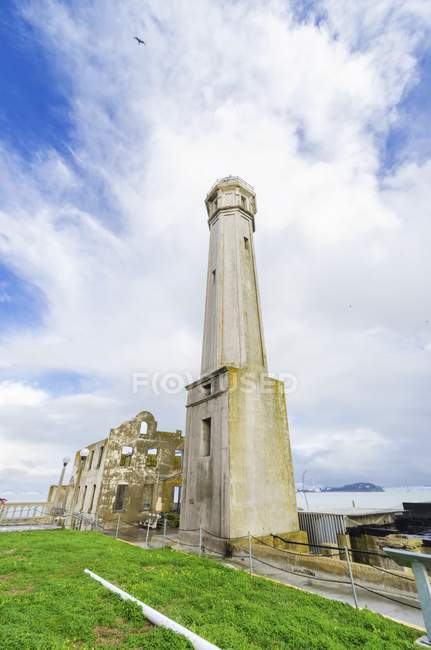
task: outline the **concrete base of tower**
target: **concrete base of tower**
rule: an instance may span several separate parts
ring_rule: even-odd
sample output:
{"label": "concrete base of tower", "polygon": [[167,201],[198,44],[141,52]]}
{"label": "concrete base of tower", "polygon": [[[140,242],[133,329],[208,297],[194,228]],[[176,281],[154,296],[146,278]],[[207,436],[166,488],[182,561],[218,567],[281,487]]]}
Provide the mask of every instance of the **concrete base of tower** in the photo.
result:
{"label": "concrete base of tower", "polygon": [[188,386],[185,462],[185,477],[182,499],[180,528],[186,531],[201,528],[213,541],[214,549],[248,536],[263,537],[280,531],[287,533],[299,530],[293,472],[283,382],[271,378],[258,368],[223,367]]}

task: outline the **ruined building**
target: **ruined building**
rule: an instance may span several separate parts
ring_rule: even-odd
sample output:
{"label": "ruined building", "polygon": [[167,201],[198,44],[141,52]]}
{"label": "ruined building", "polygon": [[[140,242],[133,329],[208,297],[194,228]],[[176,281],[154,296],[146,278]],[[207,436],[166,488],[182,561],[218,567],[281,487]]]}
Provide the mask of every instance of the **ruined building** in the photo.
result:
{"label": "ruined building", "polygon": [[[228,177],[216,182],[205,200],[210,236],[201,377],[188,386],[185,458],[185,475],[181,511],[181,528],[191,531],[201,527],[214,535],[226,538],[233,538],[248,535],[263,536],[273,533],[288,535],[299,530],[283,381],[268,377],[268,373],[257,279],[253,237],[255,229],[256,197],[252,187],[238,177]],[[182,533],[183,542],[190,536]]]}
{"label": "ruined building", "polygon": [[158,431],[154,417],[149,411],[143,411],[134,418],[111,430],[107,438],[91,444],[76,453],[70,484],[66,486],[51,486],[48,501],[62,514],[84,513],[91,518],[97,518],[99,523],[106,528],[113,528],[117,522],[119,512],[123,523],[136,524],[146,518],[149,513],[156,513],[178,511],[180,499],[184,440],[180,430],[173,432]]}

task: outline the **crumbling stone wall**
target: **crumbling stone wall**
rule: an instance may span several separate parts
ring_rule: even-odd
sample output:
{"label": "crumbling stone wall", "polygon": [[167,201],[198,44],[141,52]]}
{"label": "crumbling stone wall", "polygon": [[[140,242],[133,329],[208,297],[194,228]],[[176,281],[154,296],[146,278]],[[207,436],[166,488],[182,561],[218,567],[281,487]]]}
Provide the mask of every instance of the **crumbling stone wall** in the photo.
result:
{"label": "crumbling stone wall", "polygon": [[97,516],[99,521],[104,527],[111,528],[115,527],[119,513],[123,523],[133,525],[145,519],[150,512],[169,512],[175,509],[174,496],[174,488],[181,489],[182,477],[182,459],[184,447],[184,439],[180,430],[173,432],[157,431],[157,422],[152,413],[143,410],[134,418],[112,429],[107,438],[87,446],[84,458],[81,451],[76,452],[72,478],[68,490],[66,510],[68,514],[82,512],[93,518]]}

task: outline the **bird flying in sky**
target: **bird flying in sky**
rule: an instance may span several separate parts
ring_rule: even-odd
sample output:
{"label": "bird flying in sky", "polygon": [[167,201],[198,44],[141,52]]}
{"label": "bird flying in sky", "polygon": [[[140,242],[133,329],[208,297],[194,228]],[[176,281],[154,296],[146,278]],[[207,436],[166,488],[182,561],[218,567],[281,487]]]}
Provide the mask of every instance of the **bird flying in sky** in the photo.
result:
{"label": "bird flying in sky", "polygon": [[141,39],[140,38],[135,36],[134,39],[137,40],[137,41],[139,45],[143,44],[146,45],[145,41]]}

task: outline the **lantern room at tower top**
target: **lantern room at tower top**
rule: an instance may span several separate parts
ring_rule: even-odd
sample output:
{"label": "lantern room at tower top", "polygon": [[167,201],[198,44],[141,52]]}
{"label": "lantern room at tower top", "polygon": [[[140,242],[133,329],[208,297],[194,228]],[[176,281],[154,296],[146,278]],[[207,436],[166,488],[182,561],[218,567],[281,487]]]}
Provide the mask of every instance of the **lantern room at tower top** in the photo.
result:
{"label": "lantern room at tower top", "polygon": [[205,202],[208,215],[208,222],[210,227],[212,220],[216,217],[220,210],[228,208],[239,208],[249,215],[252,221],[253,231],[255,230],[255,215],[257,210],[255,193],[253,187],[245,181],[239,177],[233,176],[229,176],[224,178],[217,180],[207,195]]}

